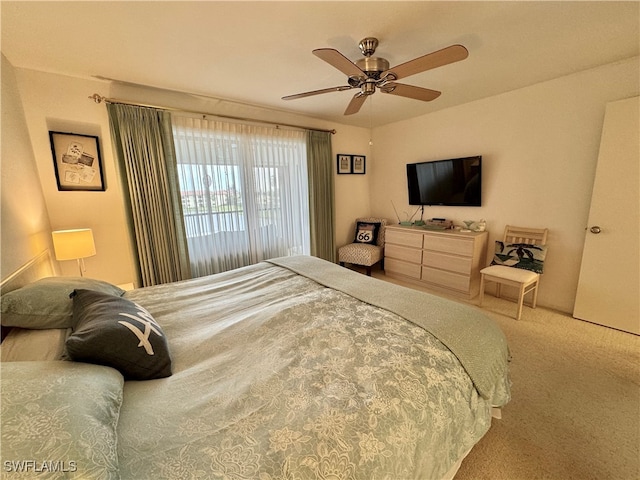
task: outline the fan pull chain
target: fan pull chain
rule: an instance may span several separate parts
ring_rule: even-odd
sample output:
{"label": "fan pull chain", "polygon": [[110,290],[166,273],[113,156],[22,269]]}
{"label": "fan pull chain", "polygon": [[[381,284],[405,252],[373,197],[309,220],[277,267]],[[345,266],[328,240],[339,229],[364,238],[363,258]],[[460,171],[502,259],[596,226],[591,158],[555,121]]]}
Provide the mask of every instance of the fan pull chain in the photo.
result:
{"label": "fan pull chain", "polygon": [[372,125],[373,107],[372,103],[373,99],[373,95],[369,95],[370,116],[370,136],[369,145],[372,146],[373,146],[372,134]]}

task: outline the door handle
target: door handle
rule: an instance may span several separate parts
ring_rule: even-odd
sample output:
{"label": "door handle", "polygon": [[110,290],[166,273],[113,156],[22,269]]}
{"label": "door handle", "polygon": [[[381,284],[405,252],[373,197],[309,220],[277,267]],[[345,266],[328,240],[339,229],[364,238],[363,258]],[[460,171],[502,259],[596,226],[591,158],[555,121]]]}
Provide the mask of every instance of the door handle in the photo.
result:
{"label": "door handle", "polygon": [[598,234],[601,233],[602,230],[601,229],[599,226],[593,226],[589,229],[590,231],[590,232],[594,234]]}

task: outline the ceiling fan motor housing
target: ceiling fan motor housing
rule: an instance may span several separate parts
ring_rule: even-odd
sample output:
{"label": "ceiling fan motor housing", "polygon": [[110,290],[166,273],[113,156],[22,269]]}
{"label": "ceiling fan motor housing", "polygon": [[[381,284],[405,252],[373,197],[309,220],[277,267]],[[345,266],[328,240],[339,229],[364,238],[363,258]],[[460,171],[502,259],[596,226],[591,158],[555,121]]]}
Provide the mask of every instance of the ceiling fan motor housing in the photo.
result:
{"label": "ceiling fan motor housing", "polygon": [[355,63],[361,70],[367,74],[367,77],[372,78],[378,79],[381,73],[389,69],[389,63],[386,59],[378,57],[366,57],[364,58],[358,59]]}

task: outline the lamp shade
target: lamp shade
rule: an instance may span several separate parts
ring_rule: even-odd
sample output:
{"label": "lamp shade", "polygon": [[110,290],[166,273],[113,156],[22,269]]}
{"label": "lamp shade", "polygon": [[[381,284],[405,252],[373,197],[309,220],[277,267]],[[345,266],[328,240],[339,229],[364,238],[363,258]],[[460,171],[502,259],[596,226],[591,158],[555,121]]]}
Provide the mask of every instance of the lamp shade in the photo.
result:
{"label": "lamp shade", "polygon": [[73,229],[71,230],[61,230],[52,232],[53,243],[56,259],[60,261],[78,259],[95,255],[96,251],[92,231],[91,229]]}

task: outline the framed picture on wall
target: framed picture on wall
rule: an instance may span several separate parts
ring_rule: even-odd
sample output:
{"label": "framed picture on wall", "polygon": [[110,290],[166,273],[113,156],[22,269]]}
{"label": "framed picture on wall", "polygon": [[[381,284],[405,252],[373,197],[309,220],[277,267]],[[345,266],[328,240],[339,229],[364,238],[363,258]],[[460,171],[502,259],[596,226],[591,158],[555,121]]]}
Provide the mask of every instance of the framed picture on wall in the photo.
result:
{"label": "framed picture on wall", "polygon": [[97,136],[51,131],[49,133],[58,191],[104,191],[105,187],[103,175],[103,169],[99,145],[99,140]]}
{"label": "framed picture on wall", "polygon": [[352,168],[351,161],[351,155],[339,154],[337,156],[337,174],[348,174],[352,173],[351,168]]}
{"label": "framed picture on wall", "polygon": [[365,174],[365,169],[366,157],[364,156],[359,156],[355,155],[353,156],[352,157],[352,173],[357,174]]}

